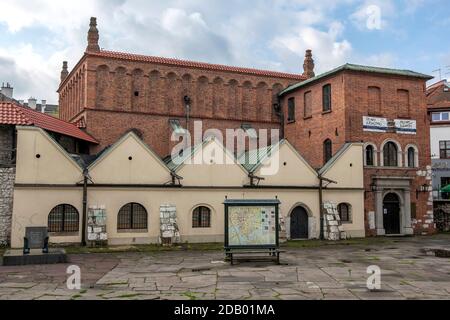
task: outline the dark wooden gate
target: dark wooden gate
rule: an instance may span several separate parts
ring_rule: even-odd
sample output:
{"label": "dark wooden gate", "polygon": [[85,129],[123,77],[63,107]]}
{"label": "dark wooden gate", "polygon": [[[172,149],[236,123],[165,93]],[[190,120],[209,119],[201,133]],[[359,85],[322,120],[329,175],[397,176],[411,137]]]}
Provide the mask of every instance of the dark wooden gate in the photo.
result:
{"label": "dark wooden gate", "polygon": [[395,193],[390,193],[384,198],[383,207],[383,221],[384,227],[386,234],[400,234],[400,202],[398,197]]}
{"label": "dark wooden gate", "polygon": [[291,239],[307,239],[308,237],[308,216],[307,212],[304,208],[299,206],[294,209],[291,215],[290,227],[290,231]]}

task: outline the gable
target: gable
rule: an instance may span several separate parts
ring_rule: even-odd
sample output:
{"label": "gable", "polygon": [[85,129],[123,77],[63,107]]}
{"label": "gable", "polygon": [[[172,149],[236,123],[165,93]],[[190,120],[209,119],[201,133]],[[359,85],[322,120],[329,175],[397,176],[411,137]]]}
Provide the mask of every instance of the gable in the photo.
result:
{"label": "gable", "polygon": [[204,144],[202,148],[196,148],[195,152],[179,167],[177,174],[183,177],[182,186],[209,186],[213,187],[230,186],[242,186],[248,182],[248,174],[240,164],[238,164],[233,155],[224,148],[222,144],[221,144],[214,139]]}
{"label": "gable", "polygon": [[17,127],[17,151],[16,174],[16,183],[39,184],[75,184],[79,182],[83,179],[82,170],[60,145],[56,142],[43,130],[35,127]]}
{"label": "gable", "polygon": [[170,172],[158,156],[151,151],[139,138],[132,133],[129,133],[120,140],[107,151],[89,167],[89,174],[95,184],[134,184],[161,185],[166,183],[171,180]]}
{"label": "gable", "polygon": [[266,180],[261,180],[259,184],[263,186],[265,185],[270,186],[317,186],[319,182],[316,171],[301,157],[288,141],[283,141],[279,146],[279,152],[274,152],[264,160],[259,168],[255,172],[256,176],[264,178]]}
{"label": "gable", "polygon": [[323,177],[339,182],[337,184],[333,184],[332,187],[341,188],[364,188],[363,179],[364,179],[363,168],[363,145],[359,143],[345,145],[326,165],[320,172],[322,173]]}

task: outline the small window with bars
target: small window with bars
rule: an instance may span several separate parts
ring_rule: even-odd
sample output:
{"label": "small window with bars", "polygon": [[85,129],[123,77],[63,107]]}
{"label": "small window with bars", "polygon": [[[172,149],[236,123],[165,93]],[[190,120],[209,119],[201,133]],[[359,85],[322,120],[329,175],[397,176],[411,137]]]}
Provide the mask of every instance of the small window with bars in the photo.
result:
{"label": "small window with bars", "polygon": [[200,207],[195,208],[193,212],[192,219],[192,227],[195,228],[210,228],[211,226],[211,211],[208,207],[202,206],[198,206]]}
{"label": "small window with bars", "polygon": [[117,226],[118,230],[147,230],[148,226],[147,222],[148,218],[146,209],[141,205],[137,203],[128,203],[119,210],[118,217],[118,221]]}
{"label": "small window with bars", "polygon": [[71,205],[66,204],[62,204],[53,208],[50,212],[48,218],[48,232],[60,233],[69,232],[79,232],[79,214],[76,208]]}
{"label": "small window with bars", "polygon": [[295,98],[289,98],[288,101],[288,116],[287,121],[290,122],[294,122],[295,120],[295,112],[296,114],[295,107]]}
{"label": "small window with bars", "polygon": [[347,223],[351,222],[351,212],[350,205],[346,203],[342,203],[338,205],[338,212],[342,223]]}
{"label": "small window with bars", "polygon": [[322,87],[324,88],[322,89],[323,93],[323,112],[328,112],[332,110],[331,95],[331,86],[332,85],[328,84]]}

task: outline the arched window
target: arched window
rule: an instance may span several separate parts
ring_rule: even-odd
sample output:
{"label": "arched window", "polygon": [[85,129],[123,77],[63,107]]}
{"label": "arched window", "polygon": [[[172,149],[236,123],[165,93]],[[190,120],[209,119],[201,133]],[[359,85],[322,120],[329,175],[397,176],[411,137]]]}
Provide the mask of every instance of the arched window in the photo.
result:
{"label": "arched window", "polygon": [[192,219],[192,227],[195,228],[207,228],[211,227],[211,211],[208,207],[202,206],[198,206],[200,207],[195,208],[193,212]]}
{"label": "arched window", "polygon": [[409,168],[415,168],[417,166],[416,161],[416,152],[414,148],[413,147],[409,147],[407,151],[407,163]]}
{"label": "arched window", "polygon": [[342,203],[338,205],[338,210],[341,221],[341,222],[345,223],[346,222],[351,222],[351,210],[350,205],[349,205],[345,203]]}
{"label": "arched window", "polygon": [[148,218],[146,209],[141,205],[137,203],[128,203],[122,207],[119,211],[118,215],[117,228],[119,230],[147,230],[147,222]]}
{"label": "arched window", "polygon": [[48,219],[48,232],[79,232],[79,214],[76,208],[71,205],[65,204],[60,204],[52,209],[49,214]]}
{"label": "arched window", "polygon": [[372,145],[368,145],[367,147],[366,145],[366,151],[365,149],[366,155],[366,166],[373,166],[375,165],[374,156],[375,156],[374,147]]}
{"label": "arched window", "polygon": [[396,144],[392,142],[387,142],[384,147],[383,150],[383,154],[384,166],[390,167],[394,167],[398,166],[398,150]]}
{"label": "arched window", "polygon": [[326,164],[332,157],[332,141],[329,139],[328,139],[324,141],[323,146],[323,150],[324,164]]}

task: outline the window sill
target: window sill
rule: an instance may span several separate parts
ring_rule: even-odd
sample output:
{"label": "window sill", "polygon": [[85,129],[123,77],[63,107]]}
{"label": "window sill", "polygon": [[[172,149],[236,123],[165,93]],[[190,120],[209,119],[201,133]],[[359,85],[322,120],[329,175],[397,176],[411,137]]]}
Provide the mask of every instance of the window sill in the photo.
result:
{"label": "window sill", "polygon": [[311,119],[314,117],[312,116],[307,116],[302,119],[305,120]]}
{"label": "window sill", "polygon": [[354,222],[350,221],[342,221],[341,219],[341,224],[346,225],[352,224]]}
{"label": "window sill", "polygon": [[324,115],[332,113],[332,110],[327,110],[329,111],[324,111],[323,110],[322,115]]}
{"label": "window sill", "polygon": [[117,230],[118,233],[122,233],[123,234],[127,233],[129,234],[134,233],[132,234],[143,233],[148,233],[148,229],[120,229],[122,230]]}
{"label": "window sill", "polygon": [[287,120],[287,124],[291,124],[297,122],[294,120]]}
{"label": "window sill", "polygon": [[210,229],[213,227],[191,227],[194,229]]}
{"label": "window sill", "polygon": [[50,237],[64,237],[79,236],[79,232],[49,232],[48,235]]}

